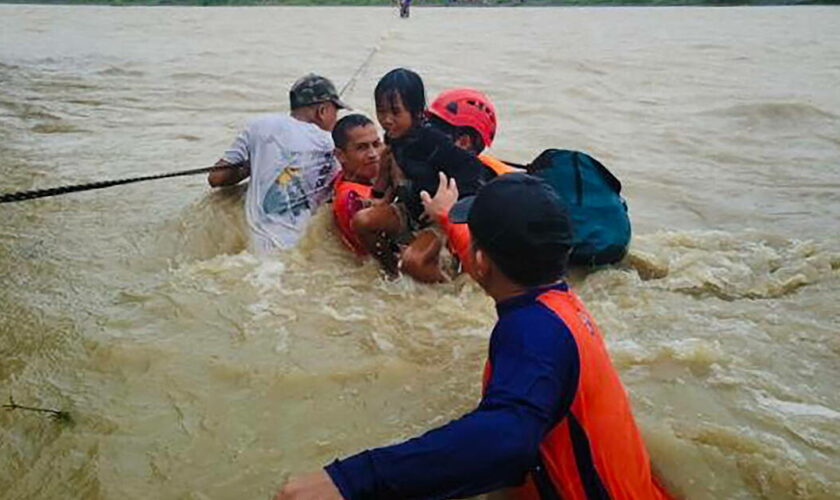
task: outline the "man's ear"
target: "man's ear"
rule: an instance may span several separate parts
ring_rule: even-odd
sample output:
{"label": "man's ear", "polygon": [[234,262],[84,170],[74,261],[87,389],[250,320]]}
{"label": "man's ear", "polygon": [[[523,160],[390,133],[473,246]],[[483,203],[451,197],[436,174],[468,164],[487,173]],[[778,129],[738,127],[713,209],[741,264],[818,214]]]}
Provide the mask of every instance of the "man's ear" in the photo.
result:
{"label": "man's ear", "polygon": [[340,163],[342,167],[343,168],[344,168],[347,162],[347,158],[345,152],[340,148],[339,147],[335,147],[334,152],[336,157]]}
{"label": "man's ear", "polygon": [[471,151],[473,146],[472,139],[468,134],[462,134],[458,136],[454,142],[459,148]]}
{"label": "man's ear", "polygon": [[319,103],[315,109],[315,116],[319,123],[325,123],[327,119],[329,111],[329,105],[325,103]]}
{"label": "man's ear", "polygon": [[488,277],[491,271],[492,265],[486,254],[479,248],[474,248],[473,253],[474,264],[473,268],[474,278],[480,282]]}

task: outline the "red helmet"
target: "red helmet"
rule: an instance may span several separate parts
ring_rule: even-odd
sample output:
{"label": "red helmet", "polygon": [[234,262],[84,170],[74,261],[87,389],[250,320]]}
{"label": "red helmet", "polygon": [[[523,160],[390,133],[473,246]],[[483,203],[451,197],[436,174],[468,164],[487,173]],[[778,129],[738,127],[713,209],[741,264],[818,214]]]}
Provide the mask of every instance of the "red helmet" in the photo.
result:
{"label": "red helmet", "polygon": [[439,118],[448,124],[458,127],[469,127],[475,130],[483,140],[485,147],[489,147],[492,143],[495,136],[497,124],[495,108],[489,98],[484,94],[476,90],[468,88],[460,88],[442,91],[429,107],[428,113]]}

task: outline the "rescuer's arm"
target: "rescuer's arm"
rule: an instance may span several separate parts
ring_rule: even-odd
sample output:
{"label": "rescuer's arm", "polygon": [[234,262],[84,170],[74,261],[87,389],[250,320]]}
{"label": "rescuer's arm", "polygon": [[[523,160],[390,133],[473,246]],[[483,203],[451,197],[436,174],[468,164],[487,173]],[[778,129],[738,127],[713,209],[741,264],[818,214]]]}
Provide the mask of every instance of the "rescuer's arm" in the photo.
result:
{"label": "rescuer's arm", "polygon": [[223,158],[217,161],[216,166],[229,165],[235,165],[235,168],[229,168],[214,170],[208,174],[208,183],[213,187],[218,187],[236,184],[250,175],[250,170],[249,143],[251,134],[250,125],[241,131],[230,147],[226,150]]}
{"label": "rescuer's arm", "polygon": [[400,498],[461,498],[520,484],[529,470],[537,464],[539,443],[559,418],[566,414],[573,399],[579,372],[577,349],[572,336],[560,320],[538,306],[521,309],[502,319],[493,334],[490,359],[493,369],[484,397],[476,410],[442,427],[400,444],[366,451],[344,460],[338,460],[324,468],[344,498],[350,500]]}
{"label": "rescuer's arm", "polygon": [[342,496],[328,474],[323,470],[293,478],[287,482],[274,498],[274,500],[342,500]]}
{"label": "rescuer's arm", "polygon": [[238,165],[232,164],[223,158],[218,160],[214,166],[228,166],[230,167],[211,171],[208,175],[208,182],[211,187],[219,187],[232,185],[236,184],[250,175],[250,164],[246,162]]}
{"label": "rescuer's arm", "polygon": [[471,236],[467,224],[454,224],[450,222],[448,214],[453,205],[457,202],[459,195],[457,184],[454,178],[449,180],[444,173],[439,173],[439,186],[433,198],[425,191],[421,192],[421,199],[423,203],[426,216],[431,220],[437,223],[444,231],[447,237],[447,245],[450,251],[459,258],[465,271],[471,274],[472,270],[472,258],[470,250]]}

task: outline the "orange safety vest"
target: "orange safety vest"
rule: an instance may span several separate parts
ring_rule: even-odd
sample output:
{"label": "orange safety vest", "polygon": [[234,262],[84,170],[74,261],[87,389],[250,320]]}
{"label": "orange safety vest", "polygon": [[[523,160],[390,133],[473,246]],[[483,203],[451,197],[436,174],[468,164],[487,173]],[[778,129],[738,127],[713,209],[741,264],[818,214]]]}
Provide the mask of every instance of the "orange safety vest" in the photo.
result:
{"label": "orange safety vest", "polygon": [[365,255],[367,251],[352,228],[351,223],[352,218],[362,206],[361,201],[372,198],[372,186],[357,183],[344,180],[343,175],[339,175],[334,186],[333,211],[336,224],[343,242],[358,255]]}
{"label": "orange safety vest", "polygon": [[498,175],[515,172],[519,171],[519,170],[489,155],[485,154],[479,154],[478,157],[481,162],[488,168],[495,172],[497,176]]}
{"label": "orange safety vest", "polygon": [[[601,334],[592,317],[578,297],[571,291],[551,290],[536,298],[539,302],[557,315],[569,329],[577,346],[580,366],[577,390],[569,411],[546,435],[540,445],[540,458],[551,485],[562,500],[586,500],[601,499],[624,500],[657,500],[670,498],[652,475],[649,456],[632,414],[627,394],[611,362]],[[524,486],[514,490],[515,499],[540,499],[532,472]],[[492,369],[488,359],[484,373],[484,386],[489,382]]]}

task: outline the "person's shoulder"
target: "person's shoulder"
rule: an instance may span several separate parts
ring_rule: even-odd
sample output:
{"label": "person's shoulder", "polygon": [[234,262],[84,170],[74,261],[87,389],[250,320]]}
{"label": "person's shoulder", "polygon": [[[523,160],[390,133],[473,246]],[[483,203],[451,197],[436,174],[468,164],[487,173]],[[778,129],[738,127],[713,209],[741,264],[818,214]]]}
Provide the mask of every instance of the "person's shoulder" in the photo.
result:
{"label": "person's shoulder", "polygon": [[283,129],[283,115],[278,113],[274,113],[270,114],[264,114],[258,115],[248,120],[246,128],[253,137],[264,137]]}
{"label": "person's shoulder", "polygon": [[511,341],[525,345],[537,345],[545,347],[552,346],[556,348],[565,348],[574,344],[574,339],[567,325],[558,315],[535,300],[507,312],[500,317],[496,328],[504,333]]}
{"label": "person's shoulder", "polygon": [[541,327],[552,328],[565,327],[565,325],[559,316],[544,306],[538,301],[534,300],[510,309],[499,318],[499,325],[514,326],[533,324]]}
{"label": "person's shoulder", "polygon": [[248,123],[249,127],[264,128],[284,123],[288,116],[280,113],[268,113],[254,116]]}
{"label": "person's shoulder", "polygon": [[326,131],[313,123],[302,121],[289,115],[281,115],[283,126],[291,133],[295,133],[306,137],[319,146],[331,149],[334,147],[331,132]]}
{"label": "person's shoulder", "polygon": [[298,120],[288,114],[278,113],[259,115],[250,125],[260,136],[270,136],[283,141],[288,140],[295,142],[308,141],[314,145],[316,149],[332,150],[334,146],[331,135],[314,124]]}
{"label": "person's shoulder", "polygon": [[451,138],[446,134],[426,121],[425,123],[415,129],[415,133],[420,140],[433,141],[439,142],[440,141],[447,141],[451,142]]}
{"label": "person's shoulder", "polygon": [[336,202],[340,201],[349,196],[350,192],[355,188],[354,184],[344,179],[344,178],[340,173],[336,179],[334,183],[334,199]]}
{"label": "person's shoulder", "polygon": [[339,175],[336,180],[334,186],[334,196],[335,200],[339,200],[350,197],[371,198],[372,185],[358,183],[344,179],[343,176]]}
{"label": "person's shoulder", "polygon": [[392,150],[399,151],[404,151],[410,157],[415,157],[425,159],[440,150],[448,148],[447,146],[455,147],[450,137],[426,123],[414,127],[404,136],[398,139],[392,140],[390,144]]}

